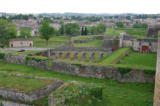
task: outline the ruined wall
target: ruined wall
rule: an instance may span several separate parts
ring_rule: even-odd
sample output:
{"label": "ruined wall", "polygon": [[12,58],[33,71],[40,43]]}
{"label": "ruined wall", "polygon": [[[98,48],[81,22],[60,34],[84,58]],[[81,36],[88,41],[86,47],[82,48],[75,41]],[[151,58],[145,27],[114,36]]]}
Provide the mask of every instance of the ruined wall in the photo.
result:
{"label": "ruined wall", "polygon": [[144,70],[140,70],[132,69],[129,71],[125,73],[121,72],[125,70],[120,71],[120,69],[116,67],[96,66],[98,65],[87,65],[75,64],[60,62],[56,61],[58,62],[53,62],[51,69],[52,70],[58,72],[66,73],[69,74],[73,75],[89,77],[98,78],[102,79],[107,78],[120,81],[121,82],[141,82],[143,83],[148,82],[153,83],[154,81],[154,75],[150,75],[145,73]]}
{"label": "ruined wall", "polygon": [[4,56],[5,61],[9,62],[10,63],[20,64],[24,64],[26,61],[26,56],[23,55],[19,56],[21,55],[17,55],[5,54],[5,58]]}
{"label": "ruined wall", "polygon": [[27,93],[19,91],[13,90],[8,89],[0,88],[0,97],[9,99],[13,100],[18,101],[18,100],[24,102],[31,102],[40,98],[44,97],[48,95],[63,84],[63,82],[58,80],[40,77],[35,77],[35,79],[43,79],[54,80],[53,83],[54,84],[48,85],[43,88],[38,89],[38,90]]}
{"label": "ruined wall", "polygon": [[157,64],[156,71],[155,84],[154,98],[154,106],[159,106],[160,104],[160,34],[159,32],[158,44],[157,57]]}

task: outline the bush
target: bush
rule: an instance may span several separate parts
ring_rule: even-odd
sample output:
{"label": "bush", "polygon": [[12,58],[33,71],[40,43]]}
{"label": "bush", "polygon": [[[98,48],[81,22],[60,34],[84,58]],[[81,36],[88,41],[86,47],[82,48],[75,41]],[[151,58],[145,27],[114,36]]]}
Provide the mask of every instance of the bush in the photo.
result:
{"label": "bush", "polygon": [[144,70],[144,73],[150,75],[155,75],[155,70]]}
{"label": "bush", "polygon": [[39,56],[27,56],[26,58],[27,62],[29,60],[34,60],[38,62],[41,61],[48,61],[48,58],[47,57]]}
{"label": "bush", "polygon": [[121,66],[119,69],[118,67],[118,70],[122,76],[131,71],[131,68],[125,67],[122,68]]}
{"label": "bush", "polygon": [[102,88],[98,87],[96,88],[94,88],[90,89],[90,95],[92,95],[97,98],[102,99]]}
{"label": "bush", "polygon": [[0,59],[4,59],[5,55],[5,53],[0,53]]}

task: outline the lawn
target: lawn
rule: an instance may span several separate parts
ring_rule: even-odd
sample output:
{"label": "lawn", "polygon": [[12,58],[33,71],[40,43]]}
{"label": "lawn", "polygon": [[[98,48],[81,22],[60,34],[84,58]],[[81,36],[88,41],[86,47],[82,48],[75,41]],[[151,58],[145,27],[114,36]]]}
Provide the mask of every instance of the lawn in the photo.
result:
{"label": "lawn", "polygon": [[75,40],[84,40],[88,38],[91,38],[98,35],[86,35],[88,36],[84,35],[86,36],[80,36],[72,37],[74,41]]}
{"label": "lawn", "polygon": [[52,37],[48,42],[48,45],[46,45],[46,41],[43,39],[39,37],[33,37],[34,45],[34,47],[45,48],[54,48],[59,45],[66,43],[70,38],[66,36],[56,36]]}
{"label": "lawn", "polygon": [[125,57],[125,54],[129,52],[131,49],[129,48],[121,48],[115,51],[110,55],[104,59],[100,62],[98,63],[104,65],[110,64],[114,64],[118,62],[124,55]]}
{"label": "lawn", "polygon": [[7,53],[15,55],[24,55],[33,54],[39,52],[38,50],[33,51],[35,50],[29,50],[22,52],[20,52],[11,50],[9,51],[4,51],[0,53]]}
{"label": "lawn", "polygon": [[112,29],[114,28],[108,28],[106,34],[106,35],[111,36],[115,35],[118,36],[120,35],[120,32],[125,32],[129,35],[138,37],[139,38],[144,38],[146,35],[147,34],[147,30],[143,28],[118,28]]}
{"label": "lawn", "polygon": [[[94,83],[100,86],[103,86],[103,100],[95,106],[153,106],[153,99],[154,85],[152,84],[144,83],[146,84],[138,83],[120,83],[116,81],[104,79],[99,79],[83,77],[74,76],[66,74],[48,71],[46,70],[41,70],[36,68],[23,65],[20,65],[3,62],[0,62],[0,69],[1,71],[5,71],[9,73],[19,73],[24,74],[30,76],[38,76],[45,77],[56,78],[65,81],[79,81],[83,82]],[[45,102],[47,102],[47,98],[42,99],[44,100],[39,100]],[[44,104],[42,103],[43,104],[38,104],[40,105]]]}
{"label": "lawn", "polygon": [[51,84],[53,84],[53,81],[49,80],[44,80],[32,79],[24,77],[9,76],[8,74],[2,73],[0,75],[0,87],[5,89],[7,88],[11,90],[14,90],[28,93],[36,90]]}
{"label": "lawn", "polygon": [[74,43],[74,46],[77,47],[102,47],[103,43],[103,40],[99,40],[95,39],[97,40],[92,40],[88,41],[85,43]]}
{"label": "lawn", "polygon": [[124,64],[131,65],[136,66],[134,65],[143,66],[156,67],[156,63],[157,55],[158,54],[154,53],[145,54],[132,52],[132,53],[129,54],[129,56],[124,57],[121,62],[120,64]]}

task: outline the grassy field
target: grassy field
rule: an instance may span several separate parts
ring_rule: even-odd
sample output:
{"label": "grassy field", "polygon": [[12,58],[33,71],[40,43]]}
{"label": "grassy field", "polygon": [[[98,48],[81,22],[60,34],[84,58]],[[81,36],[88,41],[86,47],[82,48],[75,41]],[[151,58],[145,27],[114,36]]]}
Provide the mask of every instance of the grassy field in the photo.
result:
{"label": "grassy field", "polygon": [[74,41],[75,40],[84,40],[88,38],[91,38],[98,35],[86,35],[88,36],[84,35],[86,36],[80,36],[72,37]]}
{"label": "grassy field", "polygon": [[50,84],[53,84],[53,81],[49,80],[41,80],[33,79],[22,77],[10,76],[6,74],[2,73],[0,75],[0,87],[5,89],[6,88],[10,88],[8,89],[13,90],[20,91],[28,93],[36,90],[46,86]]}
{"label": "grassy field", "polygon": [[[103,100],[96,105],[94,106],[152,106],[153,102],[153,98],[154,86],[153,84],[144,83],[146,84],[136,83],[120,83],[116,81],[104,79],[99,79],[83,77],[74,76],[61,73],[53,72],[45,70],[42,70],[35,68],[23,65],[12,64],[10,63],[0,62],[0,71],[5,71],[9,73],[19,73],[32,76],[38,76],[45,77],[56,78],[65,81],[79,81],[83,82],[94,83],[100,86],[103,86]],[[47,102],[47,98],[42,99],[44,100],[40,100],[42,104],[40,104],[38,105],[44,106],[42,102]]]}
{"label": "grassy field", "polygon": [[111,36],[115,35],[118,36],[120,35],[120,32],[125,32],[129,35],[138,37],[139,38],[144,38],[147,32],[147,30],[142,28],[119,28],[111,29],[113,28],[108,28],[106,34],[106,35]]}
{"label": "grassy field", "polygon": [[129,54],[129,56],[124,57],[121,62],[120,64],[124,64],[136,66],[135,65],[145,66],[156,67],[156,63],[157,55],[158,54],[154,53],[145,54],[132,52],[132,53]]}
{"label": "grassy field", "polygon": [[102,47],[103,41],[104,40],[91,40],[85,43],[74,43],[74,46],[77,47]]}
{"label": "grassy field", "polygon": [[43,39],[39,37],[33,37],[34,45],[34,47],[45,48],[54,48],[59,45],[66,43],[70,38],[66,36],[56,36],[52,37],[48,42],[48,45],[46,45],[46,41]]}
{"label": "grassy field", "polygon": [[0,53],[7,53],[17,55],[24,55],[33,54],[38,52],[40,51],[29,50],[22,52],[15,51],[11,50],[13,51],[5,51]]}
{"label": "grassy field", "polygon": [[122,58],[125,54],[131,50],[130,48],[120,48],[122,49],[118,49],[118,50],[114,52],[110,55],[104,59],[102,59],[104,60],[100,62],[100,64],[105,65],[109,64],[113,64],[117,62],[118,62],[118,60]]}

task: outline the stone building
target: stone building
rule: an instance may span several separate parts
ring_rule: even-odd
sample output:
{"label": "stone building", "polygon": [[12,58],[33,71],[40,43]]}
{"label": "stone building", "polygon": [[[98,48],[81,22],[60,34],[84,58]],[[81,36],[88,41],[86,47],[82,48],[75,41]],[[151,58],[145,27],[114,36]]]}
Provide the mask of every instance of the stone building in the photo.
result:
{"label": "stone building", "polygon": [[120,36],[119,40],[121,41],[119,41],[120,43],[119,42],[120,47],[133,47],[131,48],[135,51],[143,52],[141,53],[156,52],[157,50],[157,39],[151,39],[147,38],[143,39],[137,39],[137,38],[132,36],[128,36],[123,33],[121,33]]}
{"label": "stone building", "polygon": [[32,39],[24,38],[14,38],[16,39],[11,39],[9,43],[9,46],[12,47],[32,47],[33,45],[33,40]]}

